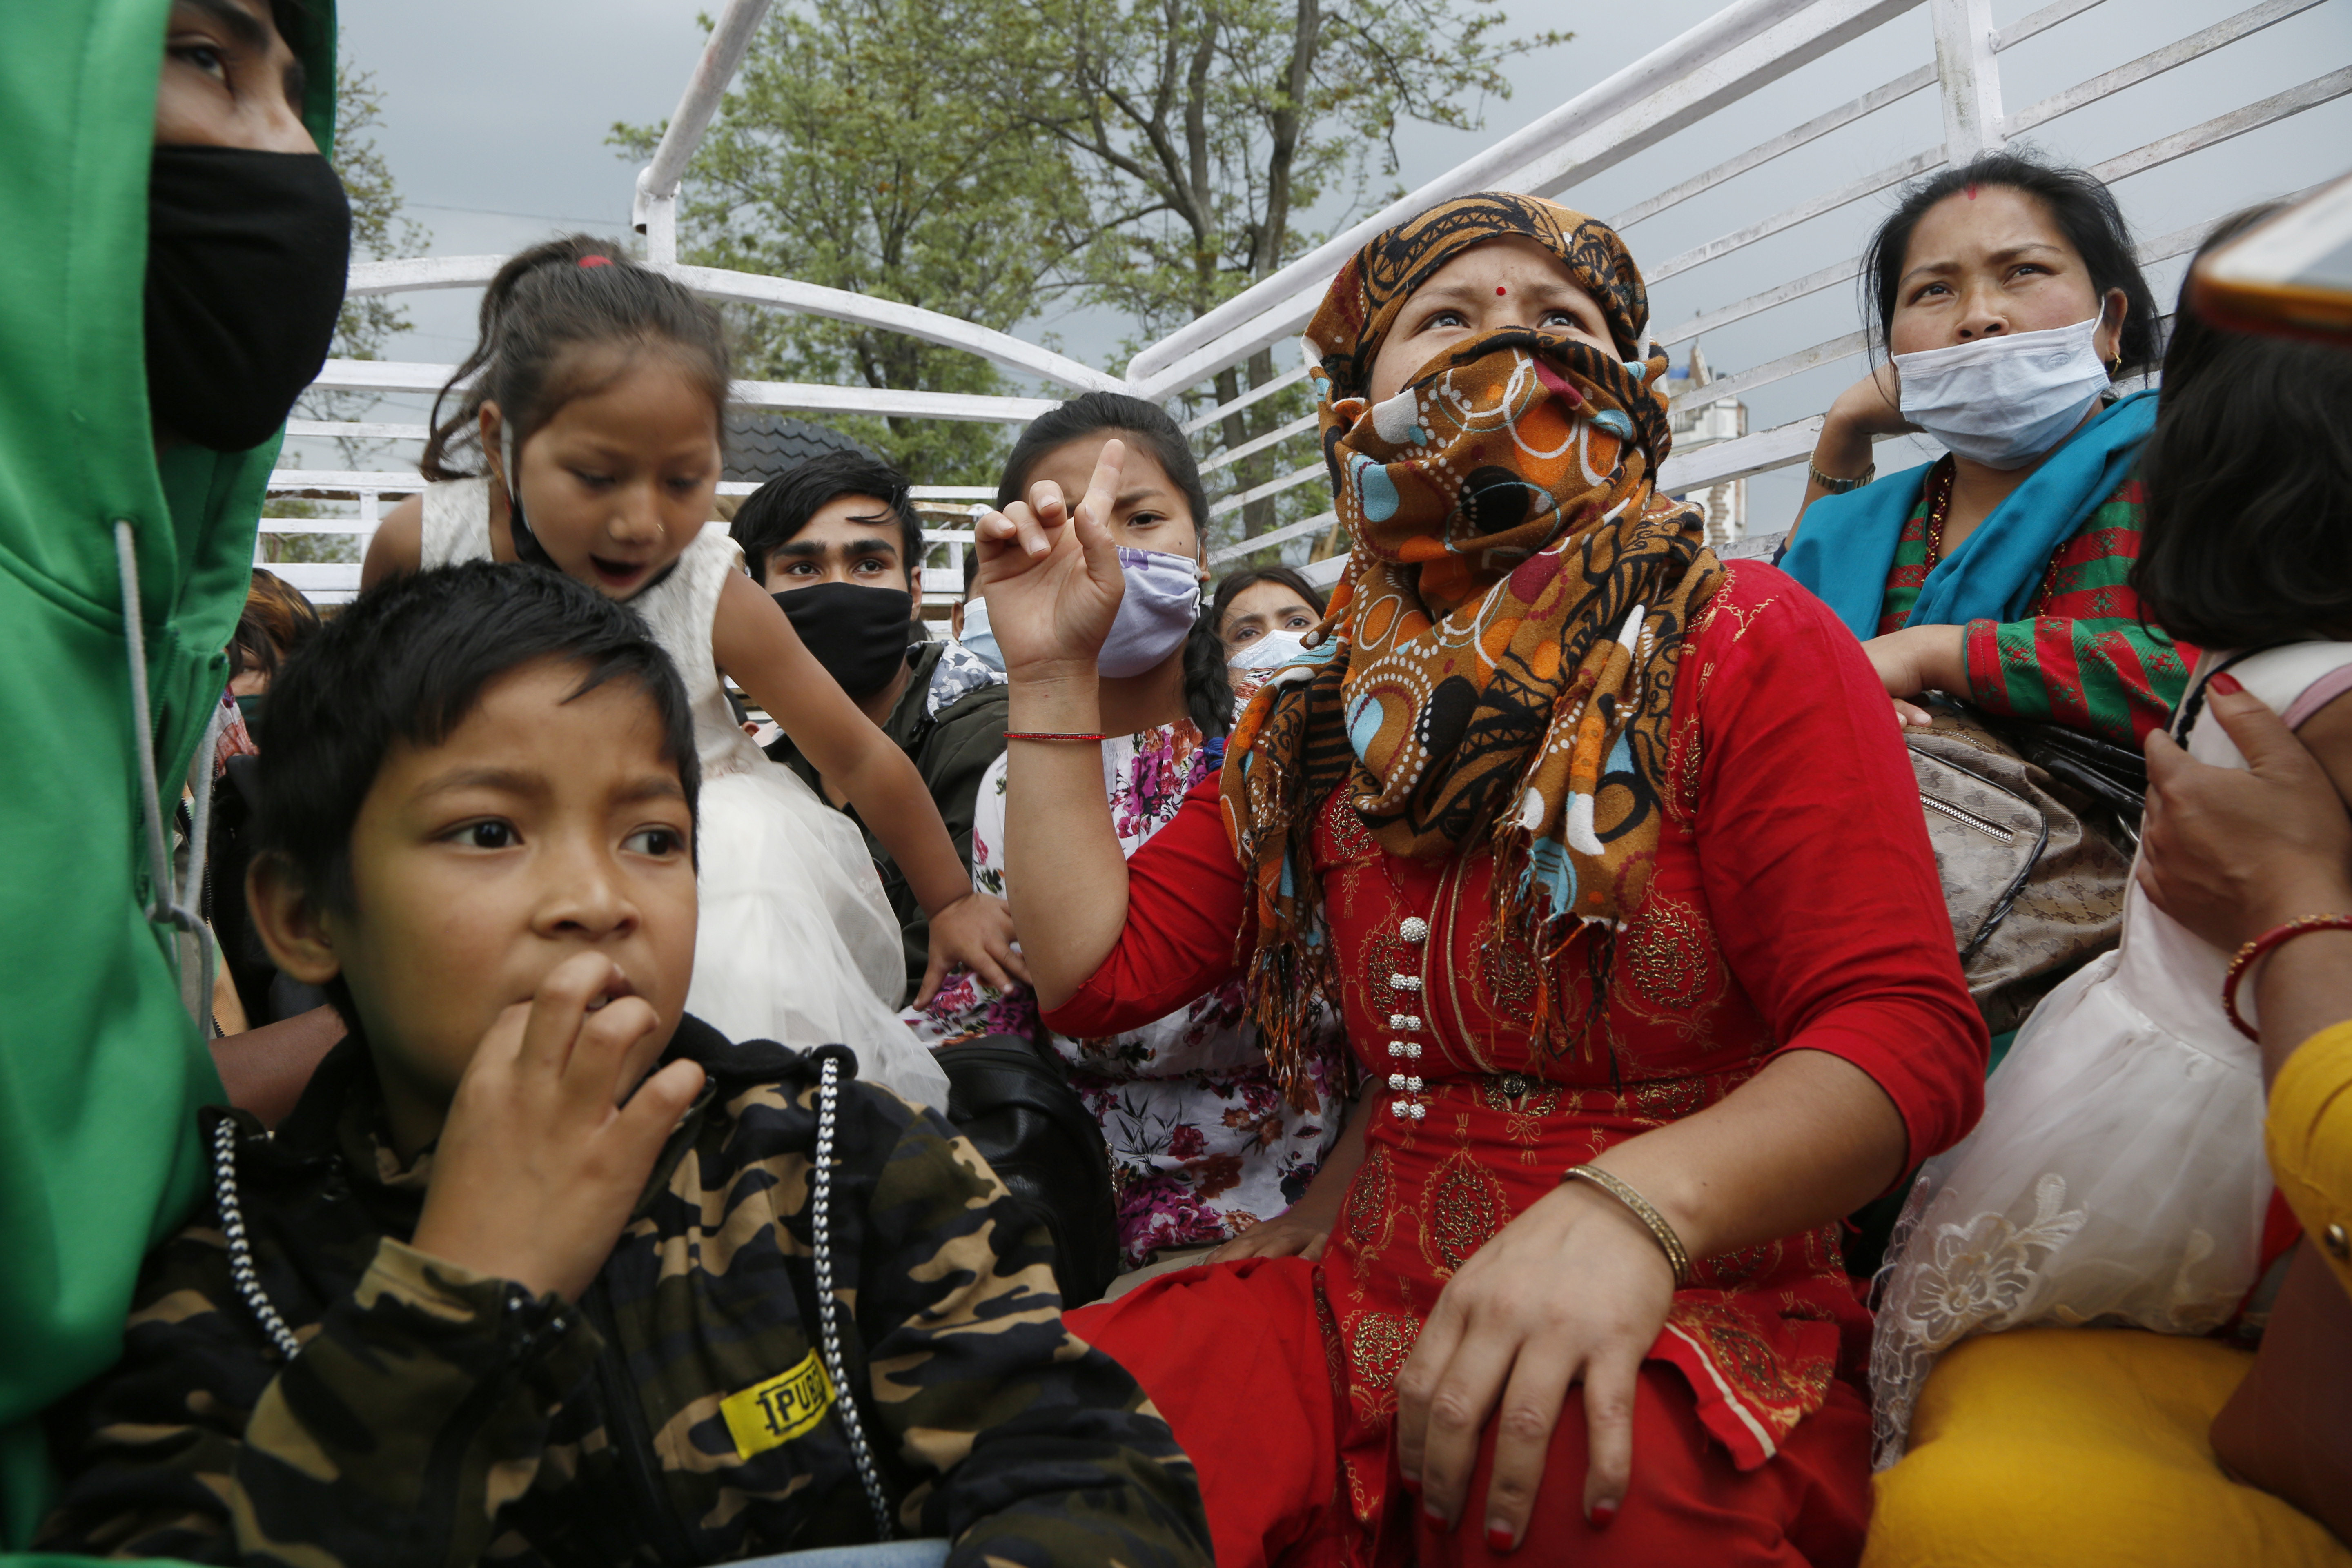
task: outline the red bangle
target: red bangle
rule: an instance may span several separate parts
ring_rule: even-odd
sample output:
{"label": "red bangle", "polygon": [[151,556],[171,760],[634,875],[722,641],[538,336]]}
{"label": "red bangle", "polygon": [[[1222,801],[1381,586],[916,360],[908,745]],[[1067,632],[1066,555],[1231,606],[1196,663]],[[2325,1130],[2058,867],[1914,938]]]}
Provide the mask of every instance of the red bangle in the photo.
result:
{"label": "red bangle", "polygon": [[1099,742],[1108,739],[1108,735],[1097,733],[1008,731],[1003,736],[1008,741],[1089,742]]}
{"label": "red bangle", "polygon": [[2253,963],[2297,936],[2325,930],[2352,931],[2352,915],[2308,915],[2271,928],[2240,948],[2231,962],[2221,995],[2228,1019],[2243,1037],[2259,1040],[2259,1030],[2249,1026],[2238,1009],[2237,998],[2242,981]]}

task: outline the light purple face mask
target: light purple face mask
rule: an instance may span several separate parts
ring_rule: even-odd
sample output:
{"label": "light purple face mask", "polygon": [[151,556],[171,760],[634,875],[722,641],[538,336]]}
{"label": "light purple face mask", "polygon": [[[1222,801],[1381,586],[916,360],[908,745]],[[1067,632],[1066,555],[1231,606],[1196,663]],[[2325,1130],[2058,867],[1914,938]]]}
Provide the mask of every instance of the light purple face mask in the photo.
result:
{"label": "light purple face mask", "polygon": [[1180,647],[1197,619],[1200,603],[1199,563],[1193,557],[1119,546],[1117,552],[1124,581],[1124,594],[1113,626],[1098,655],[1098,673],[1105,678],[1120,679],[1139,675],[1161,663]]}

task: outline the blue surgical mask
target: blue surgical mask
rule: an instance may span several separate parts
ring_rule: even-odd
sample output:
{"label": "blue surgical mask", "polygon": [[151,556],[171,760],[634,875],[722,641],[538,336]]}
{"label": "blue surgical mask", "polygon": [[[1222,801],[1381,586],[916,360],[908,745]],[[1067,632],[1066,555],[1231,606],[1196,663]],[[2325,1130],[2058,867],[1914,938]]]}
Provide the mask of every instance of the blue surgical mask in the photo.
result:
{"label": "blue surgical mask", "polygon": [[1139,675],[1162,663],[1181,647],[1198,616],[1200,602],[1199,563],[1192,556],[1121,547],[1117,552],[1124,581],[1124,594],[1113,626],[1097,657],[1098,673],[1106,679],[1122,679]]}
{"label": "blue surgical mask", "polygon": [[990,627],[986,600],[975,591],[965,602],[961,622],[962,629],[958,640],[970,652],[1001,674],[1005,668],[1003,654]]}

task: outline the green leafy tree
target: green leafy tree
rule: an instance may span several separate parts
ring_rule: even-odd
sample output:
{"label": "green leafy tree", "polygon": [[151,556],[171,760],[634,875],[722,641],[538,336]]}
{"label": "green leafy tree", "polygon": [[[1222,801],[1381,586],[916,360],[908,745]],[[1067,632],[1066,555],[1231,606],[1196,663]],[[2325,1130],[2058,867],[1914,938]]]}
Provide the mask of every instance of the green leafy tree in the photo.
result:
{"label": "green leafy tree", "polygon": [[[1566,41],[1564,32],[1506,37],[1507,16],[1484,0],[1043,0],[1034,26],[1043,81],[1028,73],[1000,80],[1005,114],[1054,138],[1080,171],[1098,230],[1072,269],[1085,299],[1118,309],[1136,323],[1138,342],[1160,337],[1274,272],[1352,218],[1399,195],[1396,134],[1405,121],[1475,130],[1484,100],[1510,94],[1503,66],[1517,54]],[[1298,418],[1309,402],[1296,387],[1223,417],[1211,433],[1230,451]],[[1311,436],[1227,466],[1231,490],[1245,489],[1313,460]],[[1222,405],[1289,370],[1266,351],[1213,378],[1213,404]],[[1244,533],[1257,533],[1283,520],[1272,498],[1244,508]],[[1293,494],[1291,510],[1305,513],[1307,499]]]}
{"label": "green leafy tree", "polygon": [[[1034,22],[1015,0],[803,0],[779,6],[763,26],[688,172],[680,208],[681,258],[696,264],[782,276],[914,305],[1003,331],[1034,312],[1064,256],[1086,235],[1087,208],[1076,173],[1051,135],[993,112],[971,84],[1024,58]],[[736,310],[739,372],[748,377],[938,392],[1003,394],[1023,390],[977,355],[870,328],[751,308]],[[830,421],[927,484],[992,484],[1008,437],[1003,426],[907,418],[846,417]],[[617,126],[611,140],[634,162],[649,157],[664,128]]]}
{"label": "green leafy tree", "polygon": [[[352,206],[353,258],[384,259],[421,254],[427,237],[424,229],[404,215],[398,187],[370,132],[383,121],[383,94],[371,71],[345,67],[338,75],[335,166]],[[376,359],[394,337],[410,329],[408,312],[383,296],[347,297],[340,313],[330,353],[338,358]],[[265,535],[271,560],[289,562],[346,562],[358,560],[357,541],[349,535]],[[341,422],[361,420],[377,403],[374,394],[312,389],[299,401],[296,411],[299,417]],[[269,511],[275,517],[317,518],[328,515],[316,500],[284,495],[271,498]],[[348,468],[362,468],[377,445],[362,437],[336,437],[336,448]]]}

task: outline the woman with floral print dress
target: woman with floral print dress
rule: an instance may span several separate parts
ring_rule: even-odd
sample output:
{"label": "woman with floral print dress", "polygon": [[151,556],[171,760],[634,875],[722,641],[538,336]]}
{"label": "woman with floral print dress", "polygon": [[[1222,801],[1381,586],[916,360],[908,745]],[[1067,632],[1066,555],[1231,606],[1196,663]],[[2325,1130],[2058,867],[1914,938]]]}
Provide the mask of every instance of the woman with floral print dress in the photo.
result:
{"label": "woman with floral print dress", "polygon": [[[1306,1074],[1312,1090],[1291,1099],[1276,1083],[1235,976],[1139,1026],[1087,1038],[1048,1032],[1027,986],[1000,992],[959,970],[918,1018],[918,1031],[937,1043],[992,1033],[1045,1040],[1068,1067],[1073,1083],[1103,1128],[1118,1184],[1121,1247],[1128,1267],[1227,1243],[1289,1209],[1321,1166],[1346,1115],[1347,1076],[1335,1024],[1322,1026]],[[1214,774],[1222,753],[1224,693],[1185,679],[1197,608],[1204,496],[1188,447],[1163,410],[1131,399],[1099,394],[1075,400],[1031,425],[1007,461],[1000,505],[1043,479],[1079,491],[1106,443],[1117,437],[1132,452],[1113,521],[1132,606],[1102,657],[1105,739],[1099,744],[1105,793],[1121,849],[1130,856],[1171,819],[1192,785]],[[972,863],[976,889],[1003,897],[1006,762],[1001,755],[982,780],[974,816]],[[1211,663],[1222,667],[1223,650],[1206,637]]]}

